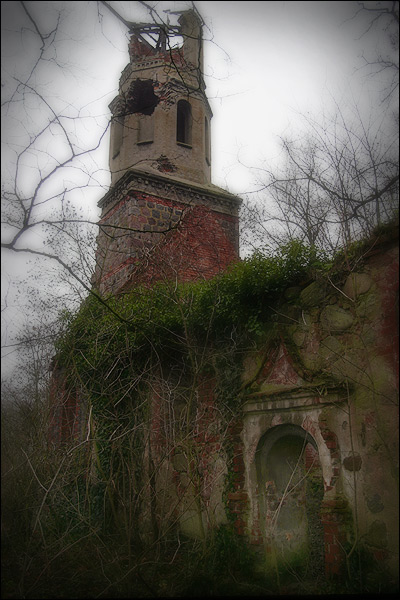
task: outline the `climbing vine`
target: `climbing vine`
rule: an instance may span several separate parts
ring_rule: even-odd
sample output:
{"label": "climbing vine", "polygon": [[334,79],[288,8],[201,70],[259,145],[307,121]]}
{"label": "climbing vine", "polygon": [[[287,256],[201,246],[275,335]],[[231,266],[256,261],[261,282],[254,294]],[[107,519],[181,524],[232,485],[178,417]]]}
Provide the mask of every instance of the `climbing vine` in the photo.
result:
{"label": "climbing vine", "polygon": [[[312,269],[320,268],[324,263],[320,253],[297,242],[291,242],[272,257],[258,252],[252,257],[234,265],[225,273],[211,280],[192,283],[176,284],[172,282],[157,283],[152,288],[138,287],[120,297],[108,298],[108,303],[114,312],[110,311],[93,296],[87,298],[77,315],[67,317],[69,321],[65,336],[57,342],[57,366],[69,369],[73,378],[95,375],[99,385],[111,375],[111,368],[118,374],[119,381],[125,377],[132,378],[133,372],[141,373],[151,354],[157,353],[158,357],[185,363],[189,360],[189,354],[206,343],[222,345],[238,341],[244,334],[249,335],[260,333],[262,324],[272,312],[271,306],[277,301],[286,287],[306,277]],[[96,403],[104,402],[104,398],[98,396]],[[94,386],[92,391],[100,393]]]}
{"label": "climbing vine", "polygon": [[[146,508],[153,539],[159,538],[163,525],[155,505],[157,473],[164,459],[151,455],[153,445],[159,443],[164,457],[180,456],[183,465],[177,476],[182,490],[193,490],[201,537],[206,535],[202,524],[207,505],[202,499],[203,474],[210,467],[205,464],[196,444],[209,446],[214,434],[208,430],[206,409],[199,406],[199,390],[207,381],[213,387],[217,409],[213,426],[217,428],[219,439],[227,441],[230,421],[237,415],[240,406],[241,364],[243,353],[257,341],[273,312],[273,308],[288,285],[309,277],[310,271],[321,267],[323,261],[320,253],[297,242],[292,242],[273,255],[259,253],[232,266],[228,271],[212,280],[179,284],[169,281],[159,282],[150,288],[138,287],[123,295],[106,299],[109,309],[94,296],[89,296],[76,315],[65,315],[66,325],[65,334],[58,342],[56,365],[69,395],[75,393],[92,408],[92,445],[96,490],[102,490],[105,521],[121,526],[124,531],[132,530],[131,524]],[[157,413],[152,406],[152,398],[163,398]],[[210,482],[214,475],[209,472]]]}
{"label": "climbing vine", "polygon": [[[237,426],[242,404],[250,394],[257,394],[266,381],[259,381],[268,357],[279,349],[283,339],[305,382],[327,384],[329,373],[319,361],[302,366],[305,342],[310,329],[302,311],[310,296],[313,323],[319,321],[321,308],[313,308],[318,293],[326,301],[338,295],[350,272],[356,271],[373,244],[371,240],[353,246],[330,260],[320,252],[296,242],[287,245],[274,255],[259,252],[211,280],[178,284],[174,281],[161,281],[150,287],[139,286],[120,296],[105,298],[110,310],[93,296],[87,298],[76,315],[65,315],[66,327],[57,349],[56,371],[62,375],[68,393],[74,393],[90,405],[93,423],[91,431],[92,472],[93,510],[101,523],[121,531],[128,548],[167,540],[172,530],[180,531],[180,519],[183,514],[190,514],[190,534],[199,539],[203,559],[213,541],[213,526],[219,523],[216,516],[217,506],[224,506],[224,514],[234,535],[243,535],[243,526],[237,516],[245,502],[240,496],[242,471]],[[252,355],[254,349],[255,363],[246,371],[243,359]]]}

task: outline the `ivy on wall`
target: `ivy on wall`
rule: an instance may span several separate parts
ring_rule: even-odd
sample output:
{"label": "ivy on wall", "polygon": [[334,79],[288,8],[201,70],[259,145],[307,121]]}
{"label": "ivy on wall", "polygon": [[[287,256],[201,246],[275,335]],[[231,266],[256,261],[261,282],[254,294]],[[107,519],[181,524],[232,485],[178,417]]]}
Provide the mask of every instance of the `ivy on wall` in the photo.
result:
{"label": "ivy on wall", "polygon": [[[293,242],[282,248],[275,256],[259,253],[234,265],[225,273],[211,280],[180,284],[166,280],[151,287],[138,287],[121,296],[105,298],[108,308],[93,295],[88,297],[76,315],[65,315],[65,335],[58,341],[56,365],[68,393],[77,394],[81,401],[91,408],[96,479],[103,484],[105,501],[114,523],[120,519],[118,505],[139,507],[145,485],[142,479],[145,468],[151,483],[155,467],[150,456],[146,456],[146,437],[156,430],[164,440],[165,452],[180,453],[185,457],[185,476],[192,486],[202,487],[198,472],[200,460],[190,440],[196,439],[196,416],[199,389],[209,377],[212,381],[219,413],[219,437],[227,440],[228,422],[239,409],[242,362],[244,353],[264,329],[276,304],[287,287],[310,276],[310,270],[320,269],[325,264],[320,253],[297,242]],[[163,398],[158,417],[149,399],[158,395]],[[155,510],[151,518],[156,537],[157,521]],[[165,410],[172,411],[168,418],[163,415]],[[199,514],[204,509],[198,504]]]}
{"label": "ivy on wall", "polygon": [[[346,303],[341,290],[350,272],[360,271],[363,257],[377,246],[375,240],[355,244],[330,260],[321,252],[294,241],[274,255],[259,253],[234,265],[223,274],[211,280],[180,284],[175,281],[158,282],[150,288],[141,286],[119,296],[102,298],[108,307],[93,296],[88,297],[76,315],[65,315],[65,334],[58,342],[56,362],[57,369],[66,386],[91,406],[92,424],[90,440],[92,444],[90,493],[93,515],[102,510],[97,520],[103,528],[105,522],[113,532],[116,524],[136,547],[147,540],[149,529],[155,541],[170,533],[170,522],[176,525],[187,504],[190,508],[193,532],[201,541],[214,539],[203,525],[204,515],[212,515],[209,489],[219,489],[230,531],[236,531],[237,508],[229,496],[236,493],[237,464],[241,451],[237,444],[235,427],[240,420],[241,402],[250,391],[257,394],[258,378],[265,357],[283,337],[286,346],[302,323],[299,316],[310,297],[314,322],[318,322],[328,296],[316,296],[318,290],[327,288],[330,302],[337,296]],[[251,380],[243,381],[244,370],[243,359],[253,351],[255,356]],[[319,367],[318,361],[309,367],[313,384]],[[160,475],[164,486],[161,494],[156,482]],[[308,350],[303,345],[299,363]],[[176,485],[173,491],[164,483],[168,481]],[[218,460],[224,462],[224,469],[218,466]],[[385,241],[380,231],[379,244]],[[168,479],[162,479],[168,468]],[[204,543],[203,556],[208,555]]]}
{"label": "ivy on wall", "polygon": [[322,267],[326,264],[321,253],[298,242],[291,242],[273,256],[259,253],[234,265],[225,273],[211,280],[180,284],[169,281],[155,284],[152,288],[138,287],[121,296],[108,298],[107,302],[113,313],[93,296],[87,298],[76,316],[66,315],[67,326],[65,335],[57,344],[57,366],[68,370],[73,366],[72,372],[81,377],[96,376],[100,383],[109,376],[116,358],[119,364],[114,366],[121,377],[127,369],[132,373],[143,369],[152,353],[169,360],[188,360],[188,354],[204,343],[223,344],[238,340],[240,333],[256,334],[271,314],[271,308],[279,299],[285,289],[310,275],[311,271]]}

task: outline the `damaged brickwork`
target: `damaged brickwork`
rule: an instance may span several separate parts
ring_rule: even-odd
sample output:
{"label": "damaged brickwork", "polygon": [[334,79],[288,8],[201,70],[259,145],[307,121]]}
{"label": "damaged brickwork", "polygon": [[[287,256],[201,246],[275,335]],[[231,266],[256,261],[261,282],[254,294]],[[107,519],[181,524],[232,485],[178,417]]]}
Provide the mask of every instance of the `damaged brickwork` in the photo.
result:
{"label": "damaged brickwork", "polygon": [[180,184],[166,184],[162,178],[153,175],[145,177],[129,172],[102,202],[103,214],[100,225],[94,282],[102,294],[117,293],[139,284],[149,284],[174,278],[180,281],[208,279],[222,272],[233,262],[238,260],[239,223],[238,218],[238,199],[217,189],[212,191]]}
{"label": "damaged brickwork", "polygon": [[[203,538],[211,528],[231,523],[234,533],[253,547],[262,564],[301,564],[308,574],[341,577],[346,570],[355,544],[360,544],[376,562],[396,576],[398,556],[397,520],[398,502],[394,465],[398,454],[398,367],[395,349],[398,341],[397,313],[398,291],[398,238],[379,245],[374,243],[374,251],[364,256],[362,268],[348,274],[340,286],[320,278],[286,290],[280,303],[273,307],[280,321],[265,322],[252,349],[240,354],[238,365],[240,376],[236,408],[222,411],[220,375],[212,370],[193,381],[179,367],[174,381],[173,357],[169,356],[164,372],[151,385],[146,395],[149,415],[145,465],[152,465],[141,474],[149,479],[149,503],[143,502],[140,533],[144,540],[153,534],[154,522],[167,529],[172,524],[187,536]],[[78,418],[76,394],[69,399],[61,394],[64,414],[53,439],[65,440],[68,435],[77,435]]]}
{"label": "damaged brickwork", "polygon": [[[211,152],[210,129],[212,114],[205,92],[201,31],[202,23],[196,12],[188,11],[180,15],[179,26],[161,27],[154,24],[132,25],[129,49],[130,62],[121,75],[118,94],[110,104],[111,114],[110,155],[111,189],[99,203],[101,214],[97,243],[96,268],[93,284],[101,294],[117,294],[139,284],[149,284],[172,277],[180,281],[210,278],[223,271],[238,258],[238,221],[239,199],[211,183]],[[172,41],[177,37],[183,41],[179,47]],[[149,36],[158,42],[150,44]]]}

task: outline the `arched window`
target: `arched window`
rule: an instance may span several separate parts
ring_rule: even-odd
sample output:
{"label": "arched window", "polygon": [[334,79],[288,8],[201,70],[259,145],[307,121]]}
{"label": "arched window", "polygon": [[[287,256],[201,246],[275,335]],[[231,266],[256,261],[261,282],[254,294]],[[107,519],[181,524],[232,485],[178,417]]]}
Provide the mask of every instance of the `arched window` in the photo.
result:
{"label": "arched window", "polygon": [[179,100],[177,104],[177,131],[176,138],[178,143],[186,145],[191,146],[192,142],[192,114],[191,107],[190,103],[185,100]]}

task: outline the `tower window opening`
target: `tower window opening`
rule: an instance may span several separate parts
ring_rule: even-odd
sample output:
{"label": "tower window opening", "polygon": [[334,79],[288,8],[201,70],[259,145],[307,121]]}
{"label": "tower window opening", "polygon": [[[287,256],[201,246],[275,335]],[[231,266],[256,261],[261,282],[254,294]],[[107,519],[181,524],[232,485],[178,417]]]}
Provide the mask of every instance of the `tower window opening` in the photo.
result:
{"label": "tower window opening", "polygon": [[186,145],[191,146],[192,142],[192,115],[191,106],[189,102],[185,100],[179,100],[177,104],[177,143]]}

